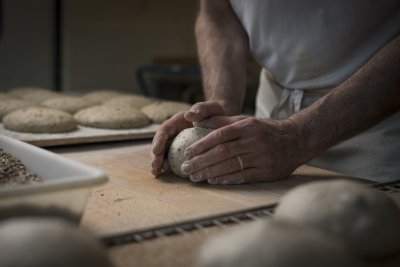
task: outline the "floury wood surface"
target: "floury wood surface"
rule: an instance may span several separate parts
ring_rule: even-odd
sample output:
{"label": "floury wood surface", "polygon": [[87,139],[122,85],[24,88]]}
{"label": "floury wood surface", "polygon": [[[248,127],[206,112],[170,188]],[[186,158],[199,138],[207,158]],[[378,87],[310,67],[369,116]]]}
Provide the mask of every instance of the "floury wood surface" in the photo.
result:
{"label": "floury wood surface", "polygon": [[[344,177],[338,174],[306,166],[299,167],[295,174],[284,180],[276,182],[250,185],[224,186],[197,185],[181,178],[170,175],[162,179],[155,179],[150,173],[150,153],[151,145],[149,141],[124,141],[119,142],[62,147],[51,149],[55,152],[78,161],[100,168],[107,172],[110,178],[109,183],[93,189],[82,220],[83,225],[93,230],[99,235],[111,235],[115,233],[140,229],[158,225],[259,206],[277,202],[282,194],[291,188],[302,183],[320,179],[327,179]],[[195,231],[188,234],[160,238],[138,244],[134,243],[114,247],[108,250],[115,267],[144,266],[151,267],[161,266],[172,267],[194,266],[198,256],[199,250],[205,240],[211,236],[225,230],[219,227],[214,227],[199,231]],[[228,229],[235,226],[227,226]]]}
{"label": "floury wood surface", "polygon": [[117,142],[53,148],[52,151],[67,157],[103,170],[108,174],[110,181],[104,185],[93,189],[82,219],[82,224],[100,235],[109,235],[175,222],[265,205],[277,202],[282,194],[296,185],[318,179],[326,179],[344,177],[338,174],[302,165],[291,177],[278,182],[238,185],[215,186],[206,184],[195,184],[185,179],[177,177],[171,174],[159,179],[155,179],[150,172],[150,155],[151,143],[147,141],[124,141]]}

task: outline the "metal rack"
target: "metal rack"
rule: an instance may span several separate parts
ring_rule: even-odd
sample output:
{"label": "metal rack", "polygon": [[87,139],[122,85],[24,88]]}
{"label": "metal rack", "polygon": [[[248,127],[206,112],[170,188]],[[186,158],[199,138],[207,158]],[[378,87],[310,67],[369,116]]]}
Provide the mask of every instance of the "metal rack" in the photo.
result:
{"label": "metal rack", "polygon": [[[101,238],[102,243],[107,247],[111,247],[118,246],[130,243],[140,243],[156,239],[161,237],[165,237],[177,235],[182,235],[212,227],[222,227],[256,220],[262,218],[271,217],[277,204],[272,204],[254,208],[236,211],[230,213],[226,213],[214,216],[205,217],[200,219],[190,220],[140,230],[136,230],[120,234]],[[382,192],[389,193],[400,193],[400,179],[394,182],[369,184],[368,186]]]}

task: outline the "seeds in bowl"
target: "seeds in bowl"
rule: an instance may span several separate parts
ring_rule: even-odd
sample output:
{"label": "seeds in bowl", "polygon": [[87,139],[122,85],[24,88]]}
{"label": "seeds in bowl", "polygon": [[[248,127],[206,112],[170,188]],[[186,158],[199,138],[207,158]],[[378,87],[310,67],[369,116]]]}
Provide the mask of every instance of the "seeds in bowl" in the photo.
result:
{"label": "seeds in bowl", "polygon": [[36,173],[30,172],[20,160],[4,150],[0,148],[0,188],[6,186],[16,186],[26,184],[33,184],[42,182],[42,180]]}

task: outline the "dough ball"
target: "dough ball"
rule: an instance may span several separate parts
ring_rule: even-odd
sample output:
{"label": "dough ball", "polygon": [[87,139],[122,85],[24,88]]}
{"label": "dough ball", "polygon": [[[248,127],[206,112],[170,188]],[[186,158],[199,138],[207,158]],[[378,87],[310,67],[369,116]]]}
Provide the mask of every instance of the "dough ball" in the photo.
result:
{"label": "dough ball", "polygon": [[25,217],[17,219],[9,219],[0,223],[0,266],[27,267],[43,267],[47,266],[68,267],[86,267],[90,266],[107,267],[111,266],[108,256],[100,245],[89,233],[79,229],[75,226],[58,219]]}
{"label": "dough ball", "polygon": [[150,104],[142,108],[142,112],[143,112],[155,123],[161,123],[165,121],[177,113],[181,111],[185,111],[190,109],[191,106],[188,104],[180,102],[168,101],[159,101]]}
{"label": "dough ball", "polygon": [[111,98],[120,96],[125,95],[121,92],[119,92],[115,90],[102,89],[104,90],[99,90],[93,91],[84,95],[84,98],[96,103],[99,104],[103,103],[111,99]]}
{"label": "dough ball", "polygon": [[70,96],[59,96],[61,97],[57,97],[49,99],[43,102],[42,105],[46,107],[60,110],[73,114],[82,109],[96,105],[96,103],[82,97]]}
{"label": "dough ball", "polygon": [[15,110],[20,109],[26,107],[33,106],[35,105],[30,102],[29,102],[19,99],[15,99],[9,98],[11,99],[6,99],[0,100],[0,120],[2,120],[5,115]]}
{"label": "dough ball", "polygon": [[18,87],[20,88],[15,88],[10,91],[9,93],[21,99],[38,104],[48,99],[49,99],[60,96],[60,94],[56,92],[47,89],[36,87]]}
{"label": "dough ball", "polygon": [[189,128],[185,129],[176,136],[171,144],[168,154],[168,163],[173,173],[179,176],[184,178],[188,178],[188,175],[184,174],[181,169],[181,166],[185,160],[184,151],[192,144],[200,139],[205,136],[213,130],[209,129],[203,128],[198,127]]}
{"label": "dough ball", "polygon": [[69,114],[65,112],[58,110],[46,108],[38,107],[29,107],[14,111],[6,115],[3,119],[3,123],[5,128],[11,130],[20,132],[41,133],[57,133],[73,131],[77,128],[77,124],[74,118]]}
{"label": "dough ball", "polygon": [[282,222],[270,220],[260,220],[251,223],[247,223],[210,239],[205,242],[201,249],[198,261],[198,267],[240,267],[244,266],[249,267],[288,267],[299,266],[316,267],[361,266],[357,259],[349,253],[347,248],[341,241],[325,235],[321,232],[313,230],[309,228],[302,228]]}
{"label": "dough ball", "polygon": [[16,97],[9,93],[4,93],[0,92],[0,100],[11,99],[15,99]]}
{"label": "dough ball", "polygon": [[127,95],[125,96],[120,96],[114,97],[104,103],[103,105],[115,106],[120,107],[126,107],[135,108],[139,110],[145,106],[155,101],[151,99],[140,95]]}
{"label": "dough ball", "polygon": [[82,110],[78,112],[74,115],[75,119],[81,124],[86,126],[98,128],[117,129],[121,129],[138,128],[146,126],[151,123],[150,122],[146,115],[140,111],[136,109],[132,108],[123,108],[111,106],[104,106],[100,105],[98,106],[90,107]]}
{"label": "dough ball", "polygon": [[300,225],[306,226],[321,230],[333,236],[340,237],[359,255],[364,258],[380,258],[400,252],[400,213],[399,209],[393,201],[383,193],[370,189],[353,182],[342,180],[336,180],[334,181],[328,181],[316,182],[300,186],[292,190],[282,197],[281,201],[275,212],[276,218]]}

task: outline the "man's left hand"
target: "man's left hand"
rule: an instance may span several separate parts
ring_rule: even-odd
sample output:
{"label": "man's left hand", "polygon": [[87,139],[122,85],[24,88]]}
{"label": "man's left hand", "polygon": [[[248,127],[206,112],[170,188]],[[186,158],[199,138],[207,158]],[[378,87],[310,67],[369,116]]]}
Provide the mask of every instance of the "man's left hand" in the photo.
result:
{"label": "man's left hand", "polygon": [[271,181],[283,178],[289,175],[299,166],[304,163],[302,141],[298,130],[294,122],[289,119],[280,121],[268,119],[258,119],[246,116],[215,116],[201,122],[198,126],[209,128],[217,128],[207,136],[193,144],[185,151],[186,161],[182,166],[182,170],[190,175],[190,180],[194,182],[206,181],[211,184],[236,184],[263,181]]}

